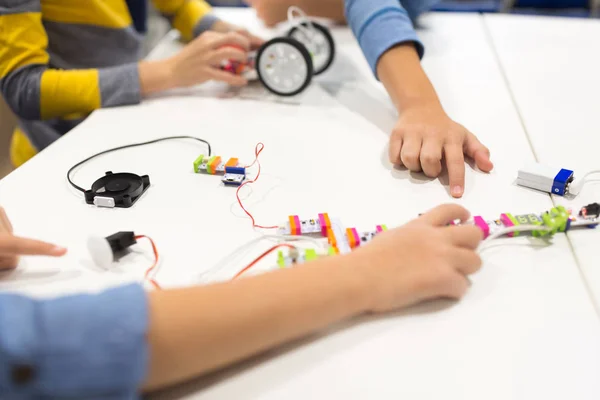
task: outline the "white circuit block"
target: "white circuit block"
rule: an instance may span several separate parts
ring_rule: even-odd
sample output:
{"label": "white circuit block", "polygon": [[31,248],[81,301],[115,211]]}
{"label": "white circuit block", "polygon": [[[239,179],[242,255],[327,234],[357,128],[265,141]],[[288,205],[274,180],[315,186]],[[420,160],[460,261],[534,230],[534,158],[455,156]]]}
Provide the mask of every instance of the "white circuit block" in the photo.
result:
{"label": "white circuit block", "polygon": [[531,163],[520,169],[518,173],[517,182],[518,185],[549,193],[563,196],[567,191],[568,185],[573,179],[573,171],[565,169],[548,166],[536,163]]}

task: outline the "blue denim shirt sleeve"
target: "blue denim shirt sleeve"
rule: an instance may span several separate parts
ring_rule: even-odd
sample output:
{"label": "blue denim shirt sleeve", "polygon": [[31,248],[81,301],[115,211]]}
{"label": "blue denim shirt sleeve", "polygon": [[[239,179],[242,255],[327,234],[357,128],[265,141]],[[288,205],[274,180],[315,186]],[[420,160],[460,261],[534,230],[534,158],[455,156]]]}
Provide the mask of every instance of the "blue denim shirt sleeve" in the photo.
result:
{"label": "blue denim shirt sleeve", "polygon": [[399,44],[413,42],[421,58],[424,53],[424,46],[417,36],[413,23],[420,14],[434,5],[437,0],[345,0],[345,14],[349,25],[358,41],[361,48],[375,76],[377,64],[381,56],[391,48]]}
{"label": "blue denim shirt sleeve", "polygon": [[149,356],[146,339],[148,324],[148,308],[146,294],[142,287],[134,284],[107,290],[98,294],[69,296],[46,300],[38,300],[15,294],[0,294],[0,398],[22,399],[29,398],[79,398],[134,399],[138,397],[138,388],[145,378]]}

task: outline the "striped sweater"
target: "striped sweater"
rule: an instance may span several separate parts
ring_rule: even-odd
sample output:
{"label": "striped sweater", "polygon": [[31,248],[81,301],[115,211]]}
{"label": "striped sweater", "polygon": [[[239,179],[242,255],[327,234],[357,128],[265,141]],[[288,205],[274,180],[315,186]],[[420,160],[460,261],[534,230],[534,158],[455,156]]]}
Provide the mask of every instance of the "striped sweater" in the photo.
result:
{"label": "striped sweater", "polygon": [[[41,150],[82,121],[92,111],[99,108],[139,103],[141,97],[137,63],[141,55],[143,37],[134,26],[127,0],[0,0],[0,90],[6,101],[19,119],[19,127],[37,150]],[[202,0],[153,0],[154,6],[169,19],[173,27],[179,30],[185,39],[191,39],[212,26],[216,19],[210,12],[210,6]]]}

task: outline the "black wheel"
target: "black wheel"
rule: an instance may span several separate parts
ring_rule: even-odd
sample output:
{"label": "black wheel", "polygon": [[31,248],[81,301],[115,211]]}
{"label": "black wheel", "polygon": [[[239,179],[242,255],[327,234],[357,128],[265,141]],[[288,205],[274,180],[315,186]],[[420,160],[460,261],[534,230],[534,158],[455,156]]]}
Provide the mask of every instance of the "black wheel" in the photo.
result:
{"label": "black wheel", "polygon": [[[305,28],[301,29],[296,26],[290,29],[287,36],[297,40],[306,46],[312,56],[314,68],[314,74],[318,75],[324,72],[330,67],[334,60],[335,56],[335,44],[332,36],[328,28],[315,22],[308,23],[304,21],[301,25]],[[311,30],[311,24],[314,29],[315,36],[311,39],[305,29]]]}
{"label": "black wheel", "polygon": [[305,90],[312,80],[313,72],[313,65],[311,57],[308,51],[304,45],[293,38],[284,37],[280,37],[271,40],[264,44],[259,50],[256,59],[256,69],[259,79],[266,88],[273,93],[282,96],[293,96],[298,94]]}

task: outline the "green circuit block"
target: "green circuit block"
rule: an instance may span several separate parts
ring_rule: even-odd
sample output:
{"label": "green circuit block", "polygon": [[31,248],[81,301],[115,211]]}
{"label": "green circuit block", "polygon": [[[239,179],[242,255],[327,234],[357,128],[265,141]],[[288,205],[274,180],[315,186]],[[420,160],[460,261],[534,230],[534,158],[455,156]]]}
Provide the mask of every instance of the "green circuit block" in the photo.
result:
{"label": "green circuit block", "polygon": [[566,209],[562,206],[558,206],[543,214],[542,217],[545,226],[551,229],[549,233],[552,235],[558,232],[566,232],[567,224],[569,219],[569,215]]}
{"label": "green circuit block", "polygon": [[194,172],[197,173],[199,172],[199,167],[202,163],[204,158],[204,155],[200,155],[194,162]]}
{"label": "green circuit block", "polygon": [[305,259],[307,262],[315,260],[319,257],[314,249],[307,249],[305,253]]}
{"label": "green circuit block", "polygon": [[285,266],[285,258],[282,251],[279,251],[278,253],[278,257],[277,261],[278,265],[280,268],[284,268]]}

